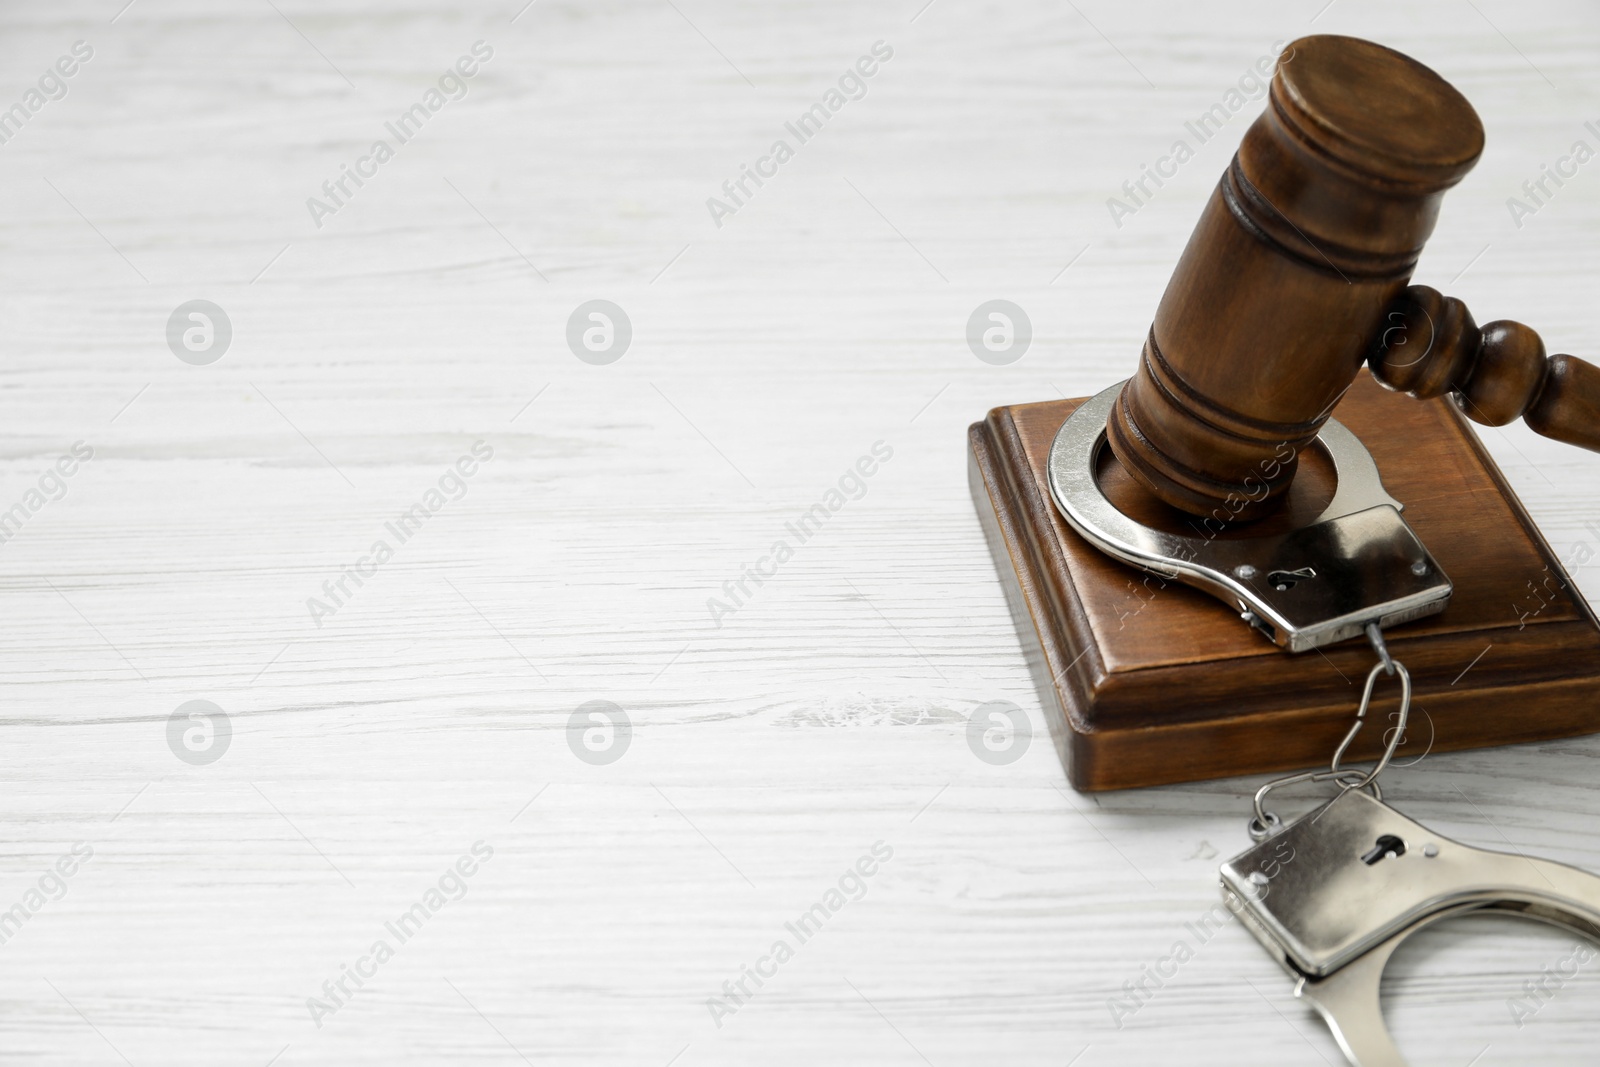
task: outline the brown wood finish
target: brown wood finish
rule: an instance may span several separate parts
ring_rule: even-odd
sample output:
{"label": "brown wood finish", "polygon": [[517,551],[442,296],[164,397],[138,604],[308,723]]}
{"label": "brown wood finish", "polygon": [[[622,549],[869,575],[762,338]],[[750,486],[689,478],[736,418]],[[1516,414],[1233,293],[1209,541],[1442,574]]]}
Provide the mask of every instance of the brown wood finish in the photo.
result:
{"label": "brown wood finish", "polygon": [[1503,425],[1521,417],[1539,434],[1600,452],[1600,368],[1565,354],[1546,358],[1544,343],[1536,331],[1518,322],[1502,319],[1477,328],[1465,304],[1426,286],[1412,286],[1396,301],[1368,363],[1373,373],[1385,386],[1424,400],[1450,391],[1467,417],[1486,425]]}
{"label": "brown wood finish", "polygon": [[1467,100],[1433,71],[1396,51],[1350,37],[1314,36],[1295,41],[1280,57],[1266,111],[1254,122],[1204,211],[1161,301],[1138,367],[1107,424],[1111,448],[1133,476],[1165,502],[1191,513],[1244,520],[1268,513],[1289,488],[1298,464],[1279,460],[1285,443],[1297,453],[1311,441],[1366,359],[1393,302],[1400,297],[1435,221],[1441,198],[1476,162],[1483,148],[1483,127]]}
{"label": "brown wood finish", "polygon": [[[1063,522],[1050,499],[1044,475],[1049,447],[1062,421],[1081,400],[999,407],[969,431],[973,491],[1024,639],[1057,747],[1072,783],[1081,790],[1103,790],[1315,766],[1326,762],[1354,713],[1373,654],[1363,641],[1293,656],[1264,641],[1219,600],[1121,565],[1087,544]],[[1384,389],[1363,373],[1334,414],[1369,447],[1391,494],[1406,503],[1406,518],[1455,584],[1454,596],[1445,613],[1391,630],[1388,645],[1410,670],[1416,685],[1414,731],[1399,756],[1527,741],[1600,731],[1600,626],[1458,410],[1441,398],[1419,404]],[[1284,515],[1313,515],[1330,495],[1332,475],[1318,449],[1309,450],[1285,501]],[[1101,475],[1108,494],[1143,521],[1159,524],[1182,518],[1139,496],[1114,461]],[[1354,743],[1357,754],[1370,757],[1381,743],[1382,728],[1370,728]],[[1385,723],[1395,692],[1381,684],[1374,723]]]}

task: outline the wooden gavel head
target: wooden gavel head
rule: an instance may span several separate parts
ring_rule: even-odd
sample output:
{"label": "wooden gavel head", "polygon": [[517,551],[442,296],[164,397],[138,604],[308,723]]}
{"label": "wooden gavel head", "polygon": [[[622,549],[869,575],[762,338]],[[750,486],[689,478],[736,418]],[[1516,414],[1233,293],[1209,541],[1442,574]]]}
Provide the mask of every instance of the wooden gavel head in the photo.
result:
{"label": "wooden gavel head", "polygon": [[1269,513],[1292,483],[1300,451],[1311,443],[1365,361],[1383,384],[1424,398],[1452,391],[1468,416],[1496,425],[1525,414],[1537,431],[1600,450],[1600,370],[1563,355],[1547,361],[1537,333],[1514,322],[1476,327],[1463,305],[1424,287],[1408,288],[1414,266],[1435,224],[1443,194],[1476,164],[1484,144],[1483,126],[1469,102],[1433,70],[1385,46],[1344,36],[1311,36],[1292,43],[1280,56],[1265,111],[1253,124],[1204,210],[1160,304],[1136,370],[1107,423],[1108,444],[1127,471],[1160,499],[1185,511],[1225,521],[1246,521]]}

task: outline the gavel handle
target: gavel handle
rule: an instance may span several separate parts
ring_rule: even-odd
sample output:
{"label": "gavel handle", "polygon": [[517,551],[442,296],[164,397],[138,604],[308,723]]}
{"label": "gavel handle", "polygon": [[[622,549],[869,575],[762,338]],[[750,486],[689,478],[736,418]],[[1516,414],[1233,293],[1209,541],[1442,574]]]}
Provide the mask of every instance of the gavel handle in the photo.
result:
{"label": "gavel handle", "polygon": [[1502,426],[1520,417],[1538,434],[1600,452],[1600,367],[1562,353],[1547,359],[1543,340],[1530,326],[1502,319],[1477,327],[1464,303],[1426,286],[1410,286],[1391,308],[1368,361],[1373,375],[1386,387],[1424,399],[1450,392],[1466,416],[1484,425]]}

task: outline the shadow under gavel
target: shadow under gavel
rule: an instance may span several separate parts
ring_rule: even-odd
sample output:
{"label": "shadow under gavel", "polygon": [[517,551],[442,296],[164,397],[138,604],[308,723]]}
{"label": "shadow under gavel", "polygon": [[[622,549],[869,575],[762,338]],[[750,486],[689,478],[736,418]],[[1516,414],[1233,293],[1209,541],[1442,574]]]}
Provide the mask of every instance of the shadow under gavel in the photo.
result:
{"label": "shadow under gavel", "polygon": [[1383,385],[1423,399],[1452,392],[1464,414],[1480,423],[1499,426],[1520,417],[1541,434],[1600,452],[1600,369],[1565,354],[1547,359],[1539,334],[1517,322],[1497,321],[1478,328],[1462,302],[1409,282],[1444,196],[1477,162],[1485,141],[1481,122],[1466,98],[1430,68],[1394,50],[1357,38],[1321,35],[1294,41],[1279,57],[1265,112],[1252,124],[1200,218],[1157,310],[1140,362],[1107,422],[1107,442],[1127,472],[1159,499],[1184,511],[1227,521],[1249,521],[1273,512],[1291,483],[1300,458],[1365,363]]}

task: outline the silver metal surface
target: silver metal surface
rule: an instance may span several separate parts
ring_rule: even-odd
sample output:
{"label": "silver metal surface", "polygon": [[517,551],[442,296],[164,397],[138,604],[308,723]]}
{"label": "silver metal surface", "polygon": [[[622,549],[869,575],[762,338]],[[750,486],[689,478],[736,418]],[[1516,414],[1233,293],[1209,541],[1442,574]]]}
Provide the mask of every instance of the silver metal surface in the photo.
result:
{"label": "silver metal surface", "polygon": [[1351,789],[1222,866],[1220,872],[1224,901],[1296,982],[1295,992],[1322,1013],[1351,1064],[1361,1067],[1405,1067],[1388,1033],[1378,1003],[1382,971],[1398,945],[1417,930],[1440,920],[1484,910],[1509,911],[1559,926],[1600,943],[1600,878],[1564,864],[1475,848],[1438,835],[1357,789]]}
{"label": "silver metal surface", "polygon": [[1335,466],[1337,481],[1334,497],[1320,515],[1305,526],[1283,534],[1250,538],[1220,538],[1197,518],[1194,537],[1149,528],[1121,513],[1104,494],[1096,477],[1105,424],[1123,385],[1118,382],[1083,404],[1062,426],[1053,442],[1048,463],[1051,496],[1068,523],[1092,544],[1123,562],[1200,588],[1234,607],[1243,618],[1278,644],[1295,653],[1357,636],[1370,624],[1386,627],[1442,611],[1453,589],[1450,581],[1401,517],[1401,504],[1386,493],[1373,459],[1355,436],[1333,419],[1324,424],[1319,440]]}
{"label": "silver metal surface", "polygon": [[[1247,826],[1249,836],[1257,842],[1273,835],[1282,820],[1264,808],[1265,798],[1273,790],[1284,786],[1306,782],[1336,781],[1345,789],[1366,789],[1378,802],[1383,799],[1377,780],[1390,763],[1397,748],[1404,740],[1409,719],[1412,691],[1409,673],[1403,665],[1389,657],[1376,628],[1369,626],[1369,634],[1376,648],[1381,649],[1384,659],[1372,668],[1367,677],[1361,701],[1354,720],[1334,753],[1328,770],[1300,772],[1269,780],[1258,789],[1253,798],[1254,813]],[[1364,725],[1378,678],[1385,673],[1398,676],[1401,687],[1401,700],[1397,711],[1392,714],[1397,723],[1385,731],[1386,745],[1378,761],[1366,772],[1340,766],[1343,756]]]}

